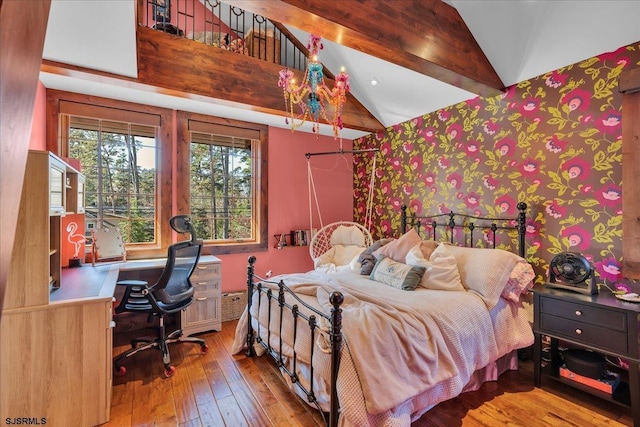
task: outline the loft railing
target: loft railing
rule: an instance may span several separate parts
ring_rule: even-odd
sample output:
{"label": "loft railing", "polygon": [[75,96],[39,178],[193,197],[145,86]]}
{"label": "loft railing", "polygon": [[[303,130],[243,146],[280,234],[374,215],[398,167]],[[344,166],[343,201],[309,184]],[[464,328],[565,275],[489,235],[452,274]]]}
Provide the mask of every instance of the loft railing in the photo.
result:
{"label": "loft railing", "polygon": [[139,24],[144,26],[216,47],[299,70],[305,70],[307,61],[306,48],[283,25],[266,18],[216,0],[139,0]]}

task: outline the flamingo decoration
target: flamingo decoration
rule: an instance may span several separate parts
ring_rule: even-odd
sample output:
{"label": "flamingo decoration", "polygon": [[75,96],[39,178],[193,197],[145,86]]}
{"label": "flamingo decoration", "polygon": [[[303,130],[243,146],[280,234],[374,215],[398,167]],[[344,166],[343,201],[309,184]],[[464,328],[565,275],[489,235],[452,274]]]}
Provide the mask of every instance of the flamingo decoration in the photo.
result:
{"label": "flamingo decoration", "polygon": [[70,222],[65,230],[69,233],[67,239],[69,243],[74,244],[75,250],[73,258],[78,258],[82,243],[86,241],[84,235],[80,234],[76,234],[78,227],[77,223],[73,222]]}

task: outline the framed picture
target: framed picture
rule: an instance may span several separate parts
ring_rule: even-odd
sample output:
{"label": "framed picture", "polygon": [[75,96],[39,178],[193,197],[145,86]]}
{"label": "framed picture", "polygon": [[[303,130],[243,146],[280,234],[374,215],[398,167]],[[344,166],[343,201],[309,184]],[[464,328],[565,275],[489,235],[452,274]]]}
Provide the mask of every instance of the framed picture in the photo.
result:
{"label": "framed picture", "polygon": [[155,15],[155,21],[160,22],[169,23],[171,20],[171,0],[152,0],[153,12],[154,17]]}

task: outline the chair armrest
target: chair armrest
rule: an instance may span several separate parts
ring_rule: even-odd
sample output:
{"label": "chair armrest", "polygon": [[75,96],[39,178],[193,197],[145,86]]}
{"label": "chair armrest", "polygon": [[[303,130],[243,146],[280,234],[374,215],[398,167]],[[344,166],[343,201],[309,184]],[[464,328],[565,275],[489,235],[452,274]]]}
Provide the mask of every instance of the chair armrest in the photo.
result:
{"label": "chair armrest", "polygon": [[148,287],[148,281],[130,279],[128,280],[123,280],[116,282],[116,285],[121,286],[125,286],[129,287],[134,286],[141,286]]}

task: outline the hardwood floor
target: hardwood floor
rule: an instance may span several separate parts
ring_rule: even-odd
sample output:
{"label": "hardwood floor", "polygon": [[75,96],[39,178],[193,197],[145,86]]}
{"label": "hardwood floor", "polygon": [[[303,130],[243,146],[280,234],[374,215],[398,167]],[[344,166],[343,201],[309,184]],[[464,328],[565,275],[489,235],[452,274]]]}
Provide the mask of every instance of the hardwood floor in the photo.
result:
{"label": "hardwood floor", "polygon": [[[130,426],[295,426],[308,427],[323,426],[323,420],[319,413],[289,391],[273,363],[266,357],[247,358],[243,355],[230,355],[236,321],[223,323],[223,331],[200,334],[211,348],[207,354],[201,354],[197,345],[183,344],[171,346],[172,363],[178,368],[175,375],[167,380],[162,377],[163,367],[159,351],[147,351],[139,353],[126,363],[127,373],[124,377],[114,377],[111,419],[105,426],[125,427]],[[485,383],[479,391],[467,393],[438,405],[413,424],[414,427],[438,426],[444,427],[461,426],[632,426],[630,411],[550,380],[544,381],[541,390],[532,386],[532,361],[523,361],[519,371],[506,372],[497,382]],[[114,356],[125,350],[126,346],[114,347]]]}

